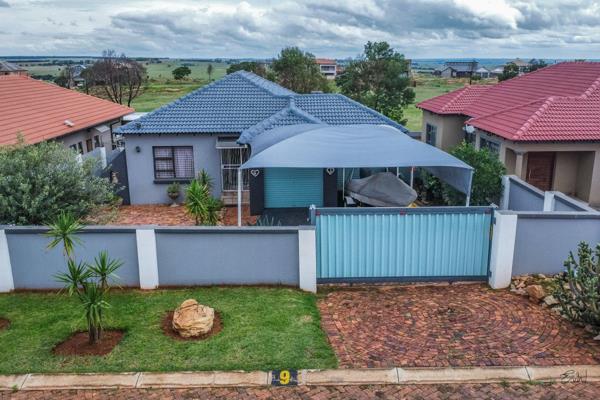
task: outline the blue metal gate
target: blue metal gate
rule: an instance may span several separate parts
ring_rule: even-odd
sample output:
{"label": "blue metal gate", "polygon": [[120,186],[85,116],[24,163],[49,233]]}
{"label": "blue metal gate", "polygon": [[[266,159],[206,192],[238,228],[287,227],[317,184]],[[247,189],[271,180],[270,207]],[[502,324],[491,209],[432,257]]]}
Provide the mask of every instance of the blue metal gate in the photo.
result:
{"label": "blue metal gate", "polygon": [[314,210],[313,221],[316,225],[317,239],[317,277],[319,282],[390,281],[451,280],[486,280],[488,275],[490,244],[490,232],[493,212],[491,207],[426,207],[420,208],[319,208]]}

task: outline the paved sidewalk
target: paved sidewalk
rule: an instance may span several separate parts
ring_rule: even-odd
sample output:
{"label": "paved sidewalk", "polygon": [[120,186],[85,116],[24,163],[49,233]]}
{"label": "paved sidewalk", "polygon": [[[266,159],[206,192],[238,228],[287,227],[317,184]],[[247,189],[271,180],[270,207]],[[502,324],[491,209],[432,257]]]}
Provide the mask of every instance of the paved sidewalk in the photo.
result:
{"label": "paved sidewalk", "polygon": [[343,368],[407,367],[560,365],[575,364],[600,364],[600,342],[594,341],[588,333],[524,297],[505,291],[495,291],[482,284],[457,284],[448,286],[376,286],[335,289],[319,301],[323,327]]}
{"label": "paved sidewalk", "polygon": [[600,383],[544,384],[520,384],[516,384],[406,385],[342,386],[300,386],[292,388],[211,388],[189,389],[131,389],[86,391],[82,390],[7,392],[0,392],[0,399],[25,400],[59,399],[72,400],[89,399],[126,400],[149,399],[235,399],[314,400],[337,399],[341,400],[366,399],[410,399],[429,400],[456,399],[460,400],[473,399],[519,399],[536,400],[565,399],[597,400],[600,396]]}

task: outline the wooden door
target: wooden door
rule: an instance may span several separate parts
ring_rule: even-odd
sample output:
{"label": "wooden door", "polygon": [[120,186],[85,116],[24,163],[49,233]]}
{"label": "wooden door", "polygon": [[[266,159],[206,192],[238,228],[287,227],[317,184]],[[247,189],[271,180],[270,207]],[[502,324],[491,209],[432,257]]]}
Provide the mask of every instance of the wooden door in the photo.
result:
{"label": "wooden door", "polygon": [[552,190],[553,178],[555,159],[555,152],[528,152],[526,181],[540,189],[545,191]]}

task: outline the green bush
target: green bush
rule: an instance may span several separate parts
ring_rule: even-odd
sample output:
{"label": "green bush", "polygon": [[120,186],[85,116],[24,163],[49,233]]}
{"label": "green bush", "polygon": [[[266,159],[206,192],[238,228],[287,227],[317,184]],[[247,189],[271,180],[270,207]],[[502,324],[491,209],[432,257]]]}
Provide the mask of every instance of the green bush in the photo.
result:
{"label": "green bush", "polygon": [[89,159],[81,163],[77,161],[75,152],[56,142],[44,142],[34,145],[19,144],[0,148],[0,224],[36,225],[54,221],[63,211],[73,214],[77,219],[86,216],[95,206],[108,203],[114,200],[113,185],[108,179],[94,176],[92,172],[95,168],[97,161]]}
{"label": "green bush", "polygon": [[577,260],[571,251],[564,264],[566,268],[565,272],[559,276],[558,283],[554,294],[561,305],[562,313],[571,320],[584,324],[588,324],[600,331],[600,244],[599,242],[593,250],[588,243],[581,242],[578,247]]}
{"label": "green bush", "polygon": [[222,209],[222,204],[219,199],[212,197],[211,193],[212,185],[212,178],[203,169],[199,174],[198,178],[192,181],[186,190],[186,196],[185,205],[189,213],[193,215],[195,219],[196,225],[210,225],[215,226],[218,222],[218,211]]}
{"label": "green bush", "polygon": [[[463,141],[462,143],[451,150],[451,154],[474,168],[471,193],[471,205],[479,205],[486,206],[492,203],[498,204],[502,193],[502,177],[506,172],[505,168],[496,155],[485,148],[480,150],[475,149],[473,145]],[[424,181],[424,187],[434,201],[441,199],[444,204],[449,205],[464,205],[465,201],[465,195],[459,192],[450,186],[440,181],[435,177],[425,174]]]}

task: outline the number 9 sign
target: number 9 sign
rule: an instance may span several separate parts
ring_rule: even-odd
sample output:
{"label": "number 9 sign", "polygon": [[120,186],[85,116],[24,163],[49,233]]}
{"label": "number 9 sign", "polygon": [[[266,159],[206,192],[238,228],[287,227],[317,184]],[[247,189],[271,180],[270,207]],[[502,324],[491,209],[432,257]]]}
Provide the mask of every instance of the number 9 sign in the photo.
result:
{"label": "number 9 sign", "polygon": [[298,384],[298,375],[297,370],[273,370],[271,373],[271,385],[276,386],[290,386]]}

